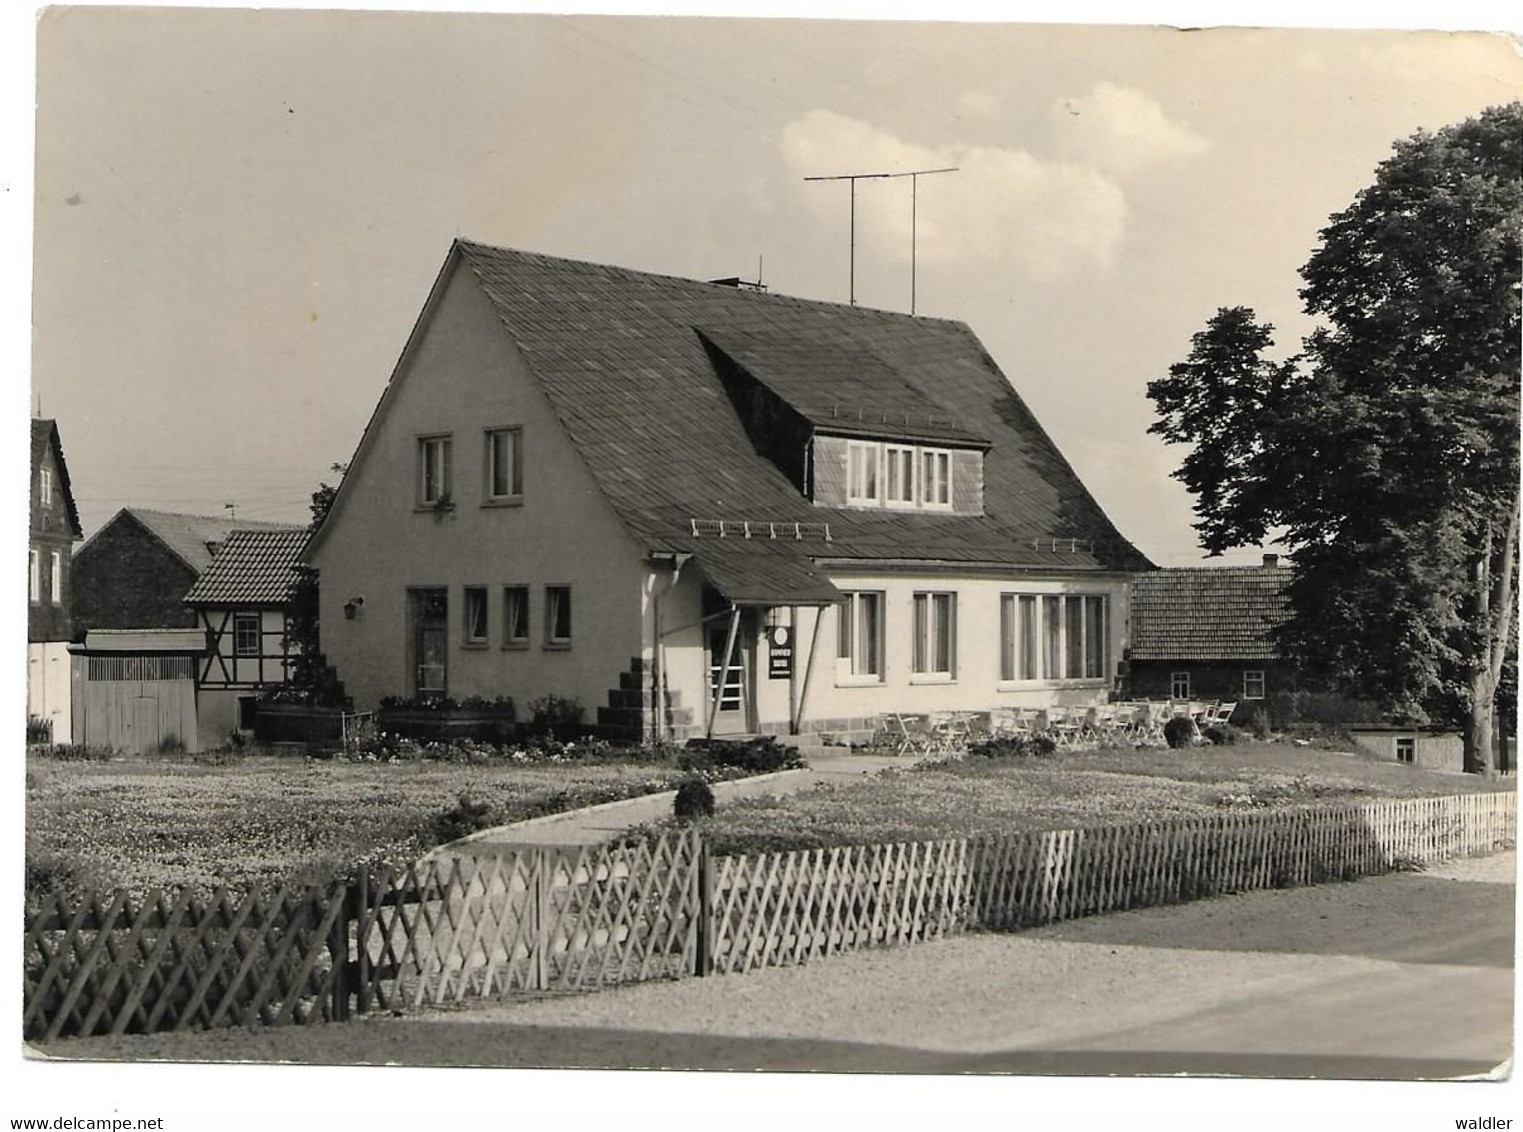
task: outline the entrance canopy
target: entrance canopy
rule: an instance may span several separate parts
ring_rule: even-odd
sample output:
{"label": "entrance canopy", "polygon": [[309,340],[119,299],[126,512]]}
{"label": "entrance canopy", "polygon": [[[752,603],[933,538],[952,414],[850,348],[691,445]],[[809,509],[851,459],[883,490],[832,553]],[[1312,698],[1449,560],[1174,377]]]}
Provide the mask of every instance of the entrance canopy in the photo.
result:
{"label": "entrance canopy", "polygon": [[837,604],[845,597],[812,561],[789,543],[779,539],[724,538],[697,539],[690,545],[693,558],[711,585],[733,605],[768,606],[819,606]]}

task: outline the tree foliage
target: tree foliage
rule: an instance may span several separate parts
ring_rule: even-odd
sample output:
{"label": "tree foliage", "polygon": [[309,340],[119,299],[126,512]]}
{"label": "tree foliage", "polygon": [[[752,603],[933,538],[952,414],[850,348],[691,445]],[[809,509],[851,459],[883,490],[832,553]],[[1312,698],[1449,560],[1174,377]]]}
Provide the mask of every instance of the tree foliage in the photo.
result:
{"label": "tree foliage", "polygon": [[1175,474],[1194,495],[1200,543],[1210,554],[1275,538],[1293,552],[1292,615],[1279,641],[1287,656],[1403,716],[1465,727],[1472,763],[1483,757],[1496,693],[1513,634],[1516,582],[1519,458],[1520,235],[1523,231],[1523,104],[1510,104],[1447,129],[1402,140],[1350,206],[1332,217],[1303,273],[1302,303],[1319,322],[1294,358],[1271,363],[1272,329],[1243,307],[1224,308],[1195,336],[1190,356],[1148,387],[1159,417],[1150,431],[1193,448]]}
{"label": "tree foliage", "polygon": [[[297,567],[298,581],[290,604],[288,637],[295,650],[288,687],[281,691],[282,698],[292,698],[326,706],[343,706],[343,689],[321,650],[320,632],[318,571],[313,567],[302,565]],[[325,520],[337,493],[337,487],[324,482],[311,494],[308,538],[317,531]],[[342,472],[345,466],[334,464],[333,471]]]}

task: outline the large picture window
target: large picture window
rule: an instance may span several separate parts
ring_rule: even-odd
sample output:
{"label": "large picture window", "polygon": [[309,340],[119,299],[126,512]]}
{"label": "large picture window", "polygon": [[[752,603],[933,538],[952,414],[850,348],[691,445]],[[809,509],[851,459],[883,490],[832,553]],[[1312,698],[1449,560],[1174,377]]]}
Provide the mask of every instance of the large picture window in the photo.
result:
{"label": "large picture window", "polygon": [[915,593],[913,600],[914,616],[912,658],[912,671],[917,674],[955,678],[956,644],[956,594],[948,592],[933,593]]}
{"label": "large picture window", "polygon": [[881,592],[847,592],[845,601],[839,606],[838,635],[838,676],[866,681],[881,681],[883,676],[884,596]]}
{"label": "large picture window", "polygon": [[1000,665],[1001,681],[1104,679],[1109,670],[1108,643],[1109,639],[1108,600],[1107,595],[1042,595],[1007,593],[1001,597]]}

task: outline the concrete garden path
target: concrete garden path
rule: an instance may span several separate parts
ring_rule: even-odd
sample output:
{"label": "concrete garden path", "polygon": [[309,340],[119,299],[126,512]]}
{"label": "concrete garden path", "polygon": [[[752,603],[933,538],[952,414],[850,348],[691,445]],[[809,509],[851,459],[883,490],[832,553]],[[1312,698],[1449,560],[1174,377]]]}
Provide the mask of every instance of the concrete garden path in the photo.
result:
{"label": "concrete garden path", "polygon": [[[492,849],[531,845],[577,846],[600,844],[635,826],[655,822],[672,816],[675,790],[646,795],[488,829],[431,851],[430,858],[463,848]],[[828,754],[809,753],[806,768],[711,784],[718,806],[746,798],[777,797],[806,790],[820,784],[856,782],[891,768],[904,769],[932,757],[924,755]]]}

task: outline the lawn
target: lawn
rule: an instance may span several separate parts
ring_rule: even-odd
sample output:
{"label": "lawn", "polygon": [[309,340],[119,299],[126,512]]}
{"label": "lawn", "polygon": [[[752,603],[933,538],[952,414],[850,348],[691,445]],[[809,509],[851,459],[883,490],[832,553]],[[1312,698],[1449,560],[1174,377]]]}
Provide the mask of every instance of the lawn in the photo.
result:
{"label": "lawn", "polygon": [[533,764],[444,762],[421,759],[379,763],[311,760],[251,754],[216,765],[179,758],[149,758],[102,762],[73,762],[44,757],[27,758],[27,876],[29,892],[53,885],[123,887],[139,892],[158,886],[324,881],[362,858],[410,861],[441,838],[435,819],[464,793],[490,806],[491,825],[673,787],[689,775],[671,764],[598,761]]}
{"label": "lawn", "polygon": [[1172,750],[1065,751],[1046,756],[994,759],[973,756],[889,772],[861,782],[824,786],[783,798],[746,801],[723,807],[704,826],[712,851],[722,854],[958,837],[976,834],[1083,827],[1215,814],[1236,809],[1289,807],[1514,788],[1512,778],[1491,782],[1472,776],[1433,773],[1338,752],[1264,743]]}

